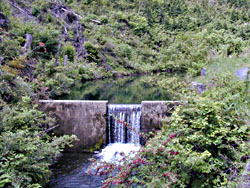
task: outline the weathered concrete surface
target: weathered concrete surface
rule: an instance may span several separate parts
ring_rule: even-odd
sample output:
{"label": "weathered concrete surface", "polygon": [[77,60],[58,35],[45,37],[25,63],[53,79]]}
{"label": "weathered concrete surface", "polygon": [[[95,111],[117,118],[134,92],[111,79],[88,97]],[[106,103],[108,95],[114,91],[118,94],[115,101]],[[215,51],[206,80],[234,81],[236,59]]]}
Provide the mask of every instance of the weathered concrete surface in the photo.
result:
{"label": "weathered concrete surface", "polygon": [[[73,149],[81,151],[88,151],[96,149],[106,144],[106,131],[108,115],[108,101],[93,101],[71,100],[41,100],[40,105],[41,109],[48,113],[53,113],[59,120],[60,127],[53,132],[58,135],[70,135],[74,134],[78,137],[79,141],[75,142]],[[141,106],[141,131],[145,133],[156,130],[160,128],[162,124],[162,119],[167,116],[170,116],[174,106],[178,105],[182,102],[178,101],[142,101]]]}
{"label": "weathered concrete surface", "polygon": [[41,100],[40,103],[41,108],[46,112],[55,114],[59,119],[60,126],[55,132],[56,134],[63,135],[70,135],[74,134],[78,137],[79,141],[75,142],[73,149],[79,151],[89,151],[97,148],[106,143],[106,129],[107,107],[108,101],[87,101],[65,100]]}
{"label": "weathered concrete surface", "polygon": [[171,112],[173,111],[173,107],[180,104],[182,102],[178,101],[142,101],[141,104],[141,131],[145,133],[160,128],[162,124],[162,119],[167,116],[171,116]]}

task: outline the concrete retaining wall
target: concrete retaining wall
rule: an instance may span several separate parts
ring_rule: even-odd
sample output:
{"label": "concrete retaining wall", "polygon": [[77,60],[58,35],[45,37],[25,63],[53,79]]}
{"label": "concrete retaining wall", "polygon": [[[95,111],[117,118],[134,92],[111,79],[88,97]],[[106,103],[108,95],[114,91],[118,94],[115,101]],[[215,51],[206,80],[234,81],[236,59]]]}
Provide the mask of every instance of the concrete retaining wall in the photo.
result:
{"label": "concrete retaining wall", "polygon": [[62,135],[66,134],[69,135],[75,134],[78,138],[80,140],[75,143],[73,149],[83,151],[90,151],[96,149],[101,146],[106,144],[106,127],[107,107],[108,101],[86,101],[64,100],[41,100],[40,103],[41,108],[48,113],[52,113],[58,117],[60,125],[58,129],[54,132],[57,134]]}
{"label": "concrete retaining wall", "polygon": [[141,120],[141,131],[145,133],[146,133],[155,129],[159,129],[162,124],[162,119],[167,116],[171,116],[172,110],[173,112],[173,107],[180,104],[180,101],[142,101],[141,106],[141,115],[142,113]]}
{"label": "concrete retaining wall", "polygon": [[[48,113],[52,113],[58,117],[60,125],[54,132],[58,135],[71,135],[73,134],[77,136],[79,140],[75,143],[73,149],[83,151],[91,151],[97,149],[106,144],[106,133],[108,110],[107,112],[108,105],[108,101],[99,101],[65,100],[41,100],[40,105],[41,109]],[[179,101],[142,101],[141,106],[141,131],[146,133],[154,130],[158,128],[162,125],[162,119],[166,116],[170,116],[174,106],[181,104]]]}

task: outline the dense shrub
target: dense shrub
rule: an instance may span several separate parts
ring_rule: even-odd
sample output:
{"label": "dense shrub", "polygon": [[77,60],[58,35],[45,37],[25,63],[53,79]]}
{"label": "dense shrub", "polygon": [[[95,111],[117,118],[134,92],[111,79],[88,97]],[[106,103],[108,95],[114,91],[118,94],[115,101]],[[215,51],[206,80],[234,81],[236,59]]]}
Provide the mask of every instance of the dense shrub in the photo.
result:
{"label": "dense shrub", "polygon": [[10,103],[14,103],[20,100],[22,96],[32,96],[33,94],[30,84],[26,83],[21,77],[17,76],[17,77],[14,75],[8,72],[4,71],[4,67],[2,72],[2,70],[1,69],[0,80],[0,99]]}
{"label": "dense shrub", "polygon": [[38,111],[36,106],[32,107],[30,105],[30,97],[23,97],[21,102],[16,107],[12,108],[5,106],[0,115],[0,167],[0,187],[40,187],[48,182],[50,173],[49,166],[55,158],[62,150],[64,147],[69,145],[76,138],[72,136],[57,137],[49,136],[46,131],[49,128],[54,125],[54,121],[42,112]]}
{"label": "dense shrub", "polygon": [[[38,187],[48,180],[48,165],[60,150],[59,145],[70,142],[71,138],[61,138],[55,139],[47,134],[40,136],[44,130],[51,126],[55,122],[49,120],[35,108],[26,106],[28,98],[22,100],[22,96],[29,96],[33,99],[55,97],[72,92],[72,88],[79,85],[81,80],[110,77],[114,74],[126,75],[131,73],[152,72],[157,70],[187,72],[197,76],[200,72],[201,68],[209,64],[214,56],[230,57],[249,56],[250,33],[249,24],[250,13],[248,0],[189,1],[185,0],[118,0],[114,1],[106,0],[83,0],[79,1],[67,0],[62,1],[46,0],[17,0],[15,5],[22,10],[18,11],[13,7],[12,1],[0,0],[0,12],[8,17],[8,27],[0,28],[0,137],[0,187]],[[140,152],[136,161],[132,162],[127,161],[124,167],[118,170],[119,181],[112,176],[106,182],[114,183],[122,187],[122,181],[126,180],[135,186],[141,183],[149,187],[165,185],[176,187],[195,186],[199,187],[227,185],[231,172],[239,175],[239,170],[247,155],[244,151],[244,142],[249,134],[249,130],[244,124],[249,115],[249,107],[246,103],[249,99],[248,90],[243,91],[244,85],[228,82],[231,78],[222,81],[218,81],[216,88],[218,91],[211,90],[201,96],[189,96],[185,99],[190,103],[176,112],[167,129],[163,129],[155,138],[149,141],[145,151]],[[154,80],[154,84],[161,84],[178,98],[190,91],[181,89],[187,83],[179,78],[164,80]],[[25,43],[26,34],[32,34],[33,39],[30,53],[24,56],[23,47]],[[61,19],[69,12],[74,19],[74,23]],[[63,55],[68,55],[69,60],[75,63],[63,64]],[[131,167],[131,171],[122,174],[127,167]],[[63,45],[61,51],[58,51],[59,43]],[[169,142],[163,145],[162,140]],[[182,127],[177,131],[177,125]],[[76,57],[75,53],[82,54]],[[179,147],[178,152],[174,145]]]}
{"label": "dense shrub", "polygon": [[21,47],[19,43],[15,40],[6,39],[1,43],[0,44],[0,48],[1,56],[5,58],[4,59],[6,62],[11,60],[14,59],[14,58],[19,56],[21,51]]}
{"label": "dense shrub", "polygon": [[90,42],[86,42],[84,45],[84,47],[86,50],[88,54],[86,56],[87,60],[91,62],[101,63],[100,62],[100,57],[98,53],[98,47],[92,43]]}
{"label": "dense shrub", "polygon": [[[103,183],[103,187],[136,187],[136,186],[149,187],[238,187],[240,182],[237,182],[244,167],[246,161],[250,155],[249,144],[249,135],[250,131],[249,124],[249,103],[244,103],[250,97],[249,82],[245,83],[240,83],[229,81],[228,77],[217,80],[218,86],[207,91],[201,96],[197,96],[197,94],[188,92],[185,103],[176,109],[171,118],[167,119],[161,130],[150,140],[146,144],[133,158],[123,158],[117,166],[117,164],[101,163],[97,162],[97,174],[102,175],[110,175]],[[127,126],[125,122],[123,126]]]}
{"label": "dense shrub", "polygon": [[[60,32],[52,27],[51,28],[47,28],[39,32],[35,33],[34,34],[34,39],[32,43],[33,49],[35,49],[33,52],[35,56],[39,56],[43,58],[49,59],[51,58],[56,54],[58,45],[59,37],[58,39],[59,33]],[[40,42],[44,43],[44,46],[39,45]]]}
{"label": "dense shrub", "polygon": [[131,25],[131,27],[132,27],[135,34],[135,35],[139,35],[140,36],[146,33],[148,29],[147,28],[148,26],[147,19],[144,17],[136,15],[132,15],[130,16],[129,17],[129,25]]}
{"label": "dense shrub", "polygon": [[68,43],[63,47],[62,52],[63,58],[65,54],[66,55],[67,55],[69,60],[72,62],[74,61],[76,53],[76,51],[74,47],[75,46],[73,46],[69,43]]}

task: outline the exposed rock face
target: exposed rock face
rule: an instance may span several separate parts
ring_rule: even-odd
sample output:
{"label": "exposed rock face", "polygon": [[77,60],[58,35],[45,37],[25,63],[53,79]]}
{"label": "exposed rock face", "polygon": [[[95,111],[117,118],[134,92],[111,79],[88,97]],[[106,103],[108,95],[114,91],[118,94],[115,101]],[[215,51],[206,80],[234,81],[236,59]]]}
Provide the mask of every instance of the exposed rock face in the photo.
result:
{"label": "exposed rock face", "polygon": [[92,151],[95,149],[100,149],[97,147],[100,147],[106,143],[106,128],[107,124],[106,120],[107,116],[107,101],[88,101],[58,100],[41,100],[40,103],[43,110],[47,112],[52,112],[58,117],[60,121],[60,125],[58,129],[54,133],[61,135],[71,135],[73,134],[77,136],[79,140],[74,145],[73,149],[79,151]]}
{"label": "exposed rock face", "polygon": [[249,188],[250,186],[250,160],[249,160],[242,175],[242,183],[240,187],[241,188]]}
{"label": "exposed rock face", "polygon": [[206,89],[206,85],[201,83],[193,82],[192,83],[193,88],[197,89],[197,90],[200,94],[204,92]]}
{"label": "exposed rock face", "polygon": [[171,112],[173,111],[173,107],[178,105],[182,102],[178,101],[142,101],[141,105],[141,116],[142,114],[141,121],[141,131],[145,133],[146,133],[155,129],[159,129],[162,124],[162,119],[167,116],[171,116]]}
{"label": "exposed rock face", "polygon": [[239,69],[235,72],[236,76],[238,76],[240,79],[245,80],[247,79],[247,75],[249,70],[250,72],[250,68],[246,67],[242,67],[244,68]]}

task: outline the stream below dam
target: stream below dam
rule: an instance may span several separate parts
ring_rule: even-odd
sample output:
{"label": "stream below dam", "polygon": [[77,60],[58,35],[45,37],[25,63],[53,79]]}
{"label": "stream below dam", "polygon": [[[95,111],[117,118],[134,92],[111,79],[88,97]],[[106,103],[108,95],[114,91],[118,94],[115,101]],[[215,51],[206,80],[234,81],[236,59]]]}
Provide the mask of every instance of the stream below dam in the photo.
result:
{"label": "stream below dam", "polygon": [[[172,99],[171,96],[165,88],[156,87],[153,80],[156,78],[160,80],[168,78],[170,76],[166,74],[159,74],[155,75],[145,75],[137,77],[128,77],[117,79],[109,79],[84,82],[82,87],[74,91],[69,95],[59,99],[78,100],[109,100],[108,111],[109,115],[108,116],[107,135],[108,145],[102,150],[95,154],[85,153],[65,153],[60,157],[57,160],[51,167],[52,173],[51,180],[45,188],[96,188],[101,186],[102,184],[103,177],[96,176],[87,173],[88,169],[91,165],[90,158],[95,158],[104,161],[111,162],[115,162],[119,156],[118,154],[122,152],[128,155],[132,151],[137,151],[140,147],[140,138],[136,132],[140,132],[140,127],[141,105],[138,105],[144,100],[162,100],[164,101]],[[125,127],[114,119],[112,115],[125,122],[127,122],[131,125],[132,129]]]}

